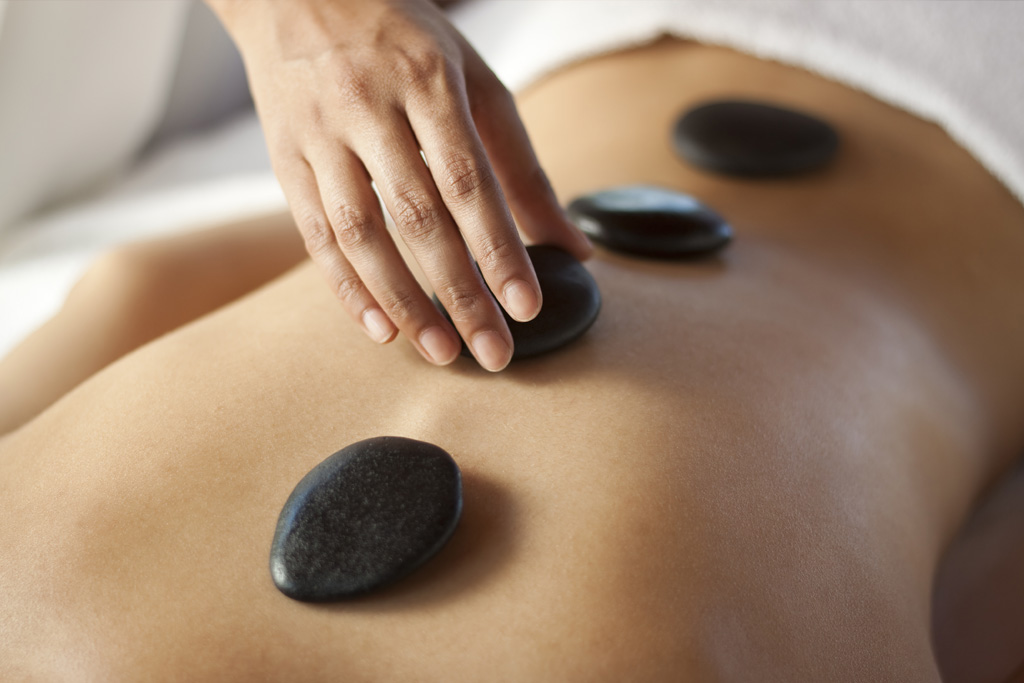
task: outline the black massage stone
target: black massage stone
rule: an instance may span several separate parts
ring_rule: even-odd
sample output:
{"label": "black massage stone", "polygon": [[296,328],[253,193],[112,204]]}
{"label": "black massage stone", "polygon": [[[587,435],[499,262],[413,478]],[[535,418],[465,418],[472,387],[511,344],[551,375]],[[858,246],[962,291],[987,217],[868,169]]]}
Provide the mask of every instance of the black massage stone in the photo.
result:
{"label": "black massage stone", "polygon": [[828,163],[835,156],[839,140],[836,131],[824,121],[797,111],[754,101],[727,100],[706,103],[695,107],[684,113],[676,123],[673,137],[676,150],[685,159],[696,166],[719,173],[741,176],[781,176],[811,171]]}
{"label": "black massage stone", "polygon": [[376,437],[350,445],[321,462],[300,481],[285,504],[278,521],[271,549],[270,568],[274,583],[287,597],[310,602],[336,601],[359,596],[403,578],[443,548],[455,529],[462,511],[462,490],[460,470],[449,454],[435,445],[401,437]]}
{"label": "black massage stone", "polygon": [[[512,334],[514,346],[513,361],[546,353],[562,347],[579,338],[595,321],[600,310],[601,296],[595,281],[587,269],[574,257],[560,248],[544,245],[527,246],[527,252],[531,259],[542,291],[543,301],[541,312],[531,321],[524,323],[515,321],[505,313],[505,319]],[[435,296],[434,302],[447,318],[451,320]],[[472,357],[468,348],[463,343],[462,356]]]}
{"label": "black massage stone", "polygon": [[594,241],[614,251],[659,258],[682,258],[708,254],[720,250],[729,243],[732,237],[732,229],[721,216],[691,196],[675,191],[653,186],[637,185],[608,189],[579,197],[568,205],[568,215],[575,224]]}

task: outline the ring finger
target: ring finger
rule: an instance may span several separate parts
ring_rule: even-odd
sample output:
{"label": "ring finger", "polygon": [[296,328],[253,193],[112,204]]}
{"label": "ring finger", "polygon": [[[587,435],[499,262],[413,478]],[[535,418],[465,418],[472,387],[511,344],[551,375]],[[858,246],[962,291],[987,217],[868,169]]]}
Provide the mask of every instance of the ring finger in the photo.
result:
{"label": "ring finger", "polygon": [[351,316],[361,324],[368,335],[379,343],[387,343],[393,339],[397,330],[380,308],[340,249],[331,225],[324,211],[313,170],[304,158],[296,158],[278,172],[280,184],[292,211],[310,257]]}
{"label": "ring finger", "polygon": [[408,337],[426,359],[438,365],[450,364],[457,356],[461,345],[447,323],[425,295],[406,265],[386,229],[379,202],[373,191],[367,172],[357,157],[348,149],[339,158],[314,160],[322,203],[332,227],[336,245],[374,299],[385,317]]}
{"label": "ring finger", "polygon": [[512,340],[508,327],[494,298],[487,289],[450,214],[441,199],[431,176],[419,153],[420,146],[405,120],[388,122],[390,134],[376,137],[386,142],[360,155],[374,179],[395,222],[397,230],[419,264],[442,304],[479,363],[487,370],[496,371],[505,367],[511,358]]}

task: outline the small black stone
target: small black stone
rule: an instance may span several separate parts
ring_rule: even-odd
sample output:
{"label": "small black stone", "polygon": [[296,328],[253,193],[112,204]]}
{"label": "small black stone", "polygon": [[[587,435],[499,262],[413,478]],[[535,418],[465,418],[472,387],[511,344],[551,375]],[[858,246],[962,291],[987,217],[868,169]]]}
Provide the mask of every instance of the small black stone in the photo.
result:
{"label": "small black stone", "polygon": [[402,437],[377,437],[351,444],[320,463],[300,481],[285,504],[278,521],[270,554],[270,569],[274,583],[285,595],[298,600],[316,602],[340,600],[358,596],[405,577],[439,551],[452,535],[462,511],[461,471],[449,454],[435,445]]}
{"label": "small black stone", "polygon": [[[543,354],[560,348],[579,338],[595,321],[600,310],[601,296],[595,281],[587,269],[572,255],[559,248],[546,245],[531,245],[526,248],[534,267],[543,296],[542,310],[534,319],[525,323],[516,321],[503,312],[514,342],[513,361]],[[451,318],[434,295],[433,301],[450,322]],[[461,355],[468,357],[473,356],[464,342]]]}
{"label": "small black stone", "polygon": [[732,238],[732,229],[721,216],[691,196],[671,190],[653,186],[636,185],[608,189],[579,197],[568,205],[568,215],[579,228],[593,240],[612,250],[651,257],[666,258],[682,258],[712,253],[726,246]]}
{"label": "small black stone", "polygon": [[676,123],[673,136],[676,151],[685,159],[696,166],[719,173],[742,176],[777,176],[807,172],[823,166],[833,158],[840,140],[834,128],[822,120],[800,112],[760,102],[737,100],[707,102],[684,113]]}

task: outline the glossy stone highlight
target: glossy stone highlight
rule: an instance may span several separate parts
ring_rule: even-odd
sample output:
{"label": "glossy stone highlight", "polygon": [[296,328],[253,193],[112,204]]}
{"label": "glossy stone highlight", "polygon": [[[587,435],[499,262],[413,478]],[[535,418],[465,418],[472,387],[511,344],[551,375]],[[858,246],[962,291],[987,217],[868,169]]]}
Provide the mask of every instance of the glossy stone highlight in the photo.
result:
{"label": "glossy stone highlight", "polygon": [[571,220],[595,242],[615,251],[655,258],[685,258],[712,253],[721,249],[732,240],[732,229],[721,216],[691,196],[683,193],[655,186],[636,185],[608,189],[579,197],[570,203],[567,211]]}
{"label": "glossy stone highlight", "polygon": [[[559,248],[545,245],[534,245],[526,247],[539,281],[543,297],[542,311],[533,320],[525,323],[515,321],[503,311],[511,332],[514,344],[513,361],[531,357],[557,350],[582,336],[597,318],[601,304],[601,295],[596,283],[587,269],[573,256]],[[434,302],[447,318],[451,320],[435,296]],[[468,357],[472,355],[464,343],[462,355]]]}
{"label": "glossy stone highlight", "polygon": [[423,564],[443,547],[457,527],[462,508],[461,471],[449,454],[435,445],[402,437],[378,437],[351,444],[320,463],[299,482],[285,504],[278,521],[270,555],[270,572],[275,585],[286,595],[298,600],[316,602],[341,600],[361,595],[403,578]]}
{"label": "glossy stone highlight", "polygon": [[725,100],[706,103],[690,109],[679,118],[673,132],[673,139],[676,150],[687,161],[701,168],[720,173],[739,176],[780,176],[806,172],[822,167],[834,157],[839,143],[838,134],[828,123],[804,113],[760,102],[741,100]]}

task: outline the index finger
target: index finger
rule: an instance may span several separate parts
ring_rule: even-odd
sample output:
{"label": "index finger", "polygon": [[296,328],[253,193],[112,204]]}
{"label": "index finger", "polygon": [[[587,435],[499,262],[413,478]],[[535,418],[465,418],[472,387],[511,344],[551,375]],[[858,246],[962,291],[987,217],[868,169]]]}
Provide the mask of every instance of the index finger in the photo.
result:
{"label": "index finger", "polygon": [[516,228],[502,191],[474,125],[465,98],[457,92],[434,101],[430,108],[411,106],[408,112],[409,123],[422,149],[438,192],[476,259],[486,283],[501,305],[513,319],[523,322],[533,319],[541,309],[542,296],[534,269]]}
{"label": "index finger", "polygon": [[466,71],[472,75],[476,97],[470,106],[478,133],[492,162],[499,181],[509,201],[509,205],[523,232],[534,242],[558,245],[581,260],[588,258],[592,251],[589,240],[566,216],[545,173],[541,167],[512,96],[482,61],[475,60]]}

